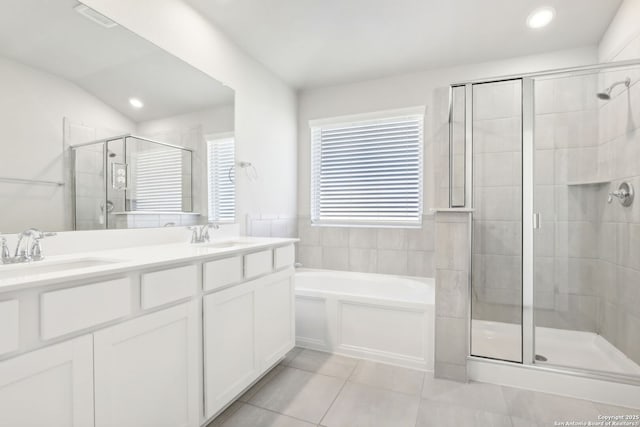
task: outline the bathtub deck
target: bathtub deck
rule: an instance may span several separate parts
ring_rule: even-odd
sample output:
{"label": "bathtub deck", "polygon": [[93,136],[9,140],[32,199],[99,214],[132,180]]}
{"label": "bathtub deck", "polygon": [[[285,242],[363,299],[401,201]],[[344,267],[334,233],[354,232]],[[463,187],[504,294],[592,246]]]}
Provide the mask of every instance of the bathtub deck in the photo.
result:
{"label": "bathtub deck", "polygon": [[633,414],[640,415],[640,410],[619,408],[592,402],[514,388],[478,383],[463,384],[433,378],[430,373],[296,348],[280,364],[207,427],[272,427],[276,426],[299,427],[325,426],[330,427],[416,427],[439,426],[545,426],[559,420],[596,420],[598,415]]}

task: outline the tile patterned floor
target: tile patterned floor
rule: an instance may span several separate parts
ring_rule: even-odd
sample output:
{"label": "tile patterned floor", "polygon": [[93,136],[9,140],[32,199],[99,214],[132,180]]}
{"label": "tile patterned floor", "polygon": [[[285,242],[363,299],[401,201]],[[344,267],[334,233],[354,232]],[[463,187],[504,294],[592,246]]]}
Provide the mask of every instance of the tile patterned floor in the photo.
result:
{"label": "tile patterned floor", "polygon": [[297,348],[290,352],[280,365],[275,368],[207,427],[445,427],[449,426],[492,427],[532,427],[553,426],[555,421],[595,421],[599,415],[631,414],[640,415],[640,410],[613,407],[592,402],[501,386],[477,383],[463,384],[437,379],[423,372]]}

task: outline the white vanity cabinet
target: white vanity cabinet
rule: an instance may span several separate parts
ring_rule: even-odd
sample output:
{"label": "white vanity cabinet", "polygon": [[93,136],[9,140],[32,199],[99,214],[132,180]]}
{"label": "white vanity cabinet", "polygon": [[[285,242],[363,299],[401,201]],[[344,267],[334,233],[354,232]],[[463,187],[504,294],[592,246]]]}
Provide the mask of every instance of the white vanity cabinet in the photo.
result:
{"label": "white vanity cabinet", "polygon": [[93,343],[90,334],[81,337],[28,353],[0,362],[0,426],[17,427],[61,426],[68,427],[90,427],[94,425],[93,376]]}
{"label": "white vanity cabinet", "polygon": [[210,418],[222,409],[269,368],[279,361],[294,345],[294,301],[292,269],[265,276],[206,296],[203,303],[204,315],[205,418]]}
{"label": "white vanity cabinet", "polygon": [[279,361],[294,345],[294,273],[292,240],[275,240],[242,251],[218,252],[203,256],[199,248],[191,258],[182,256],[165,262],[143,263],[117,271],[101,271],[78,278],[58,277],[43,284],[26,283],[25,289],[13,288],[0,296],[0,355],[0,427],[199,427],[205,425]]}
{"label": "white vanity cabinet", "polygon": [[256,325],[255,316],[255,283],[248,282],[204,297],[203,305],[204,315],[204,365],[205,387],[205,418],[209,418],[214,415],[256,378],[259,366],[256,359],[255,348]]}
{"label": "white vanity cabinet", "polygon": [[199,389],[198,348],[198,318],[197,303],[193,301],[134,319],[97,332],[94,339],[95,379],[95,427],[199,427],[198,400]]}
{"label": "white vanity cabinet", "polygon": [[256,351],[262,369],[267,369],[275,363],[295,345],[295,315],[294,304],[295,300],[294,287],[294,281],[291,275],[282,275],[278,274],[263,283],[264,284],[256,289],[255,298],[256,338]]}

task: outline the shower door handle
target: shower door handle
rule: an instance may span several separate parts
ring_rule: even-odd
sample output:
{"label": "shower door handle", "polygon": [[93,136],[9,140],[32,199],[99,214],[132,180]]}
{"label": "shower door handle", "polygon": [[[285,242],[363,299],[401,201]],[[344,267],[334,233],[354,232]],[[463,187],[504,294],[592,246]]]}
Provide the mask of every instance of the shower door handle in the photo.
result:
{"label": "shower door handle", "polygon": [[533,216],[533,229],[535,229],[536,230],[541,228],[541,217],[540,213],[534,213]]}

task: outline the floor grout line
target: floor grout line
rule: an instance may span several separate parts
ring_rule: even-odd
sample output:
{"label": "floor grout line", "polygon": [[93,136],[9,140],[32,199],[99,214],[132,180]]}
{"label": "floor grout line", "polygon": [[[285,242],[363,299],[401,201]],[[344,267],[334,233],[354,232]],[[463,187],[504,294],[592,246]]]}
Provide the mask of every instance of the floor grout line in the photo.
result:
{"label": "floor grout line", "polygon": [[323,425],[322,423],[335,403],[338,398],[344,389],[346,385],[349,382],[345,379],[340,389],[330,404],[322,417],[319,422],[319,425]]}
{"label": "floor grout line", "polygon": [[424,399],[423,392],[424,394],[424,388],[426,380],[426,377],[427,373],[423,372],[422,384],[420,389],[420,393],[419,396],[420,400],[418,408],[418,411],[416,415],[416,419],[414,425],[414,427],[418,427],[418,422],[420,415],[420,409],[422,405],[422,403]]}
{"label": "floor grout line", "polygon": [[263,410],[267,411],[271,413],[300,421],[310,424],[315,424],[311,421],[307,420],[287,414],[282,413],[268,408],[262,407],[258,405],[246,402],[243,402],[244,404]]}
{"label": "floor grout line", "polygon": [[[274,378],[278,376],[280,372],[284,367],[277,365],[264,375],[252,386],[243,393],[238,399],[239,402],[247,403],[264,387],[271,382]],[[252,392],[250,397],[245,401],[241,400],[247,393]]]}

